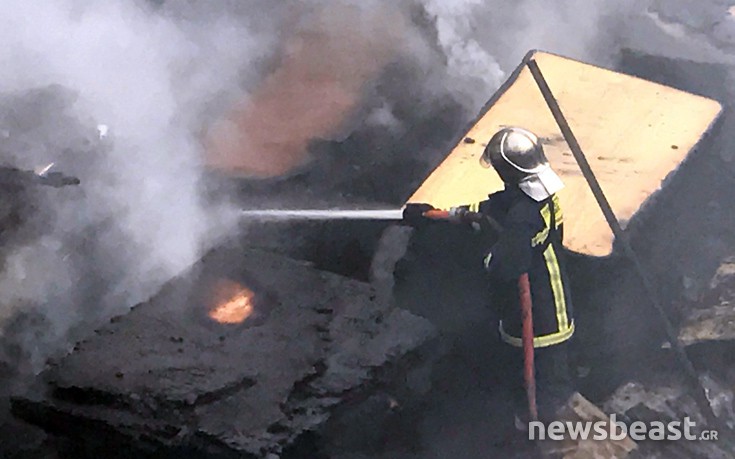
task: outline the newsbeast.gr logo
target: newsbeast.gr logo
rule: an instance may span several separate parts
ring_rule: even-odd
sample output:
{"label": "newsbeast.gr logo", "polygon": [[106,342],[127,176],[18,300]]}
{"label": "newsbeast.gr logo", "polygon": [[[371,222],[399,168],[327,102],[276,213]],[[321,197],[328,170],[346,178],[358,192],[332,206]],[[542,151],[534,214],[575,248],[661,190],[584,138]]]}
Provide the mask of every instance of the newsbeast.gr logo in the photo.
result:
{"label": "newsbeast.gr logo", "polygon": [[683,421],[671,421],[667,422],[655,421],[648,422],[638,421],[633,422],[629,425],[616,420],[616,415],[611,413],[609,421],[554,421],[548,424],[538,421],[529,422],[528,429],[529,440],[548,440],[560,441],[565,439],[578,440],[606,440],[621,441],[627,436],[634,441],[652,440],[657,441],[686,440],[691,441],[698,440],[713,441],[718,439],[718,432],[714,430],[706,430],[696,433],[696,423],[686,416]]}

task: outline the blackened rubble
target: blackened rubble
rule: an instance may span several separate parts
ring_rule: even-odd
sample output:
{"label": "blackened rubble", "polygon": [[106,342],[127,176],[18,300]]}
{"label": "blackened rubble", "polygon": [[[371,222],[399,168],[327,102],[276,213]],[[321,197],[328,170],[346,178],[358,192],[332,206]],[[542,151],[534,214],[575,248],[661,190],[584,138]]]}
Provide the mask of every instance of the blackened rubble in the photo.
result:
{"label": "blackened rubble", "polygon": [[[305,432],[317,430],[330,416],[330,411],[372,381],[377,369],[417,348],[433,334],[429,322],[379,300],[370,285],[318,270],[305,263],[255,250],[227,247],[210,254],[186,274],[168,283],[152,301],[136,306],[129,314],[115,319],[42,375],[48,386],[48,395],[36,399],[16,398],[12,406],[16,415],[89,447],[105,445],[107,455],[111,442],[120,441],[128,447],[156,455],[176,451],[200,452],[212,457],[237,453],[258,457],[279,452]],[[215,279],[224,277],[240,283],[255,291],[255,314],[241,324],[217,324],[206,315],[207,286]]]}

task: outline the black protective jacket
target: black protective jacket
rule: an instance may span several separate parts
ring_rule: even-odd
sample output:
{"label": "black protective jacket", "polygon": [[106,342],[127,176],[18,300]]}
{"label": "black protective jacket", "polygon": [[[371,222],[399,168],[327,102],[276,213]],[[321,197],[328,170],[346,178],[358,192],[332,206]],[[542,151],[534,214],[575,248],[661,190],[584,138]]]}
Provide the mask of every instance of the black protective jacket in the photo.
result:
{"label": "black protective jacket", "polygon": [[562,245],[563,231],[563,217],[559,201],[555,195],[538,203],[515,187],[510,187],[491,195],[486,200],[463,208],[487,214],[499,222],[505,229],[484,258],[484,263],[492,281],[493,303],[499,305],[501,339],[512,345],[521,347],[521,319],[518,286],[518,279],[522,273],[528,272],[531,289],[534,329],[534,348],[547,347],[567,341],[574,334],[574,323],[572,313],[572,304],[565,272],[564,254]]}

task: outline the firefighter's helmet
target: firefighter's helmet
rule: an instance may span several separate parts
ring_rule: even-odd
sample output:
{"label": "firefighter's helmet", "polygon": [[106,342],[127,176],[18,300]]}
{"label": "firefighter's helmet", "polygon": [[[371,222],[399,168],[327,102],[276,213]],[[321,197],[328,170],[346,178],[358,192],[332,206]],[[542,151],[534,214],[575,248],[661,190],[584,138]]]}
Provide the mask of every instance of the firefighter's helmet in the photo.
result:
{"label": "firefighter's helmet", "polygon": [[564,185],[559,177],[551,168],[545,155],[541,144],[534,134],[524,129],[516,127],[508,127],[500,130],[491,138],[480,160],[483,167],[493,167],[505,183],[511,185],[516,185],[526,194],[537,201],[542,201],[562,189]]}

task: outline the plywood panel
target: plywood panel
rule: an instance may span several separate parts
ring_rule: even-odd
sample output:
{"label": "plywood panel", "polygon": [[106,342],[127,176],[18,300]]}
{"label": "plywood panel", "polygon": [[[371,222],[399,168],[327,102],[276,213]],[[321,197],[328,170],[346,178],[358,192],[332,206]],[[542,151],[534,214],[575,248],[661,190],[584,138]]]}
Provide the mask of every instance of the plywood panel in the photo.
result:
{"label": "plywood panel", "polygon": [[[547,53],[537,52],[532,55],[537,62],[588,159],[617,217],[623,221],[629,220],[648,197],[660,188],[662,180],[680,164],[719,115],[722,107],[715,101],[644,80]],[[475,202],[486,198],[489,193],[502,189],[502,183],[493,170],[481,169],[478,162],[486,143],[497,130],[505,126],[518,126],[531,130],[541,138],[552,166],[562,178],[566,186],[559,194],[565,213],[565,245],[571,250],[588,255],[603,256],[611,254],[613,236],[524,61],[494,103],[490,105],[465,137],[476,141],[471,144],[462,139],[440,165],[410,198],[407,202],[426,202],[441,208]]]}

